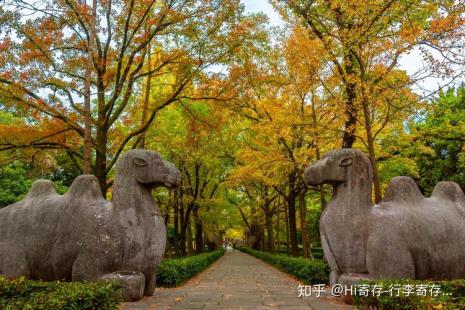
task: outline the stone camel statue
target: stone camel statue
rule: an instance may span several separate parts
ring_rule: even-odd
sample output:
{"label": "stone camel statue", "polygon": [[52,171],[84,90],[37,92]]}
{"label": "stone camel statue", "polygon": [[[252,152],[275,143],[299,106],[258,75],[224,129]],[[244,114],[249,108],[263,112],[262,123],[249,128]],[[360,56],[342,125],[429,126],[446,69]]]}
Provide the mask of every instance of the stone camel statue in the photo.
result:
{"label": "stone camel statue", "polygon": [[55,280],[78,281],[95,281],[101,279],[116,279],[122,284],[124,301],[133,301],[152,294],[155,287],[155,269],[162,259],[166,241],[166,229],[158,207],[151,196],[151,189],[161,186],[172,187],[180,183],[180,171],[171,164],[162,160],[157,152],[142,150],[130,150],[123,155],[117,168],[113,189],[113,198],[111,202],[107,202],[102,195],[97,178],[91,175],[82,175],[74,180],[68,192],[63,195],[57,194],[54,184],[47,180],[40,180],[35,182],[24,199],[0,210],[0,275],[10,278],[14,278],[23,275],[31,279],[50,281]]}
{"label": "stone camel statue", "polygon": [[377,205],[372,205],[372,170],[370,161],[364,153],[355,149],[333,150],[304,170],[306,184],[315,185],[326,183],[332,184],[334,189],[332,199],[325,209],[320,220],[320,232],[323,250],[331,269],[330,284],[351,285],[361,279],[375,279],[384,278],[397,279],[404,278],[441,280],[465,278],[465,196],[458,184],[451,182],[438,182],[430,198],[425,198],[414,181],[408,177],[397,177],[392,180],[387,188],[382,202]]}

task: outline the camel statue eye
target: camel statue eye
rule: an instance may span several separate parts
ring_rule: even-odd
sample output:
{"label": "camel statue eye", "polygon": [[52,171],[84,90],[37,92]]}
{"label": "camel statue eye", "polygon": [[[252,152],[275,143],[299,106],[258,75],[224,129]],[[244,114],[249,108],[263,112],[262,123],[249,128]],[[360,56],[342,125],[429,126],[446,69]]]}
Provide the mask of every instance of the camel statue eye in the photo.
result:
{"label": "camel statue eye", "polygon": [[352,165],[352,157],[350,156],[346,157],[342,159],[341,158],[340,165],[342,167],[347,167],[351,165]]}
{"label": "camel statue eye", "polygon": [[140,157],[135,157],[134,160],[135,165],[140,166],[146,166],[148,165],[145,159],[144,159]]}

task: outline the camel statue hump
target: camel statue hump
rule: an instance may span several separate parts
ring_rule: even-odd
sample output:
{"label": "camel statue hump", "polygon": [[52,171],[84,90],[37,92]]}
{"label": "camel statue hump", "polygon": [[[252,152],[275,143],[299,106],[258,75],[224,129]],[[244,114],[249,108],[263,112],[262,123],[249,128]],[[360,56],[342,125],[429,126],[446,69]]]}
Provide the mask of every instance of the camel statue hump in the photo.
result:
{"label": "camel statue hump", "polygon": [[82,201],[97,201],[104,198],[101,191],[98,180],[94,175],[81,175],[76,178],[71,185],[67,194],[72,199],[76,198]]}
{"label": "camel statue hump", "polygon": [[437,184],[434,189],[431,197],[440,200],[448,200],[459,204],[465,208],[465,196],[462,190],[458,184],[454,182],[450,182],[442,181]]}
{"label": "camel statue hump", "polygon": [[416,183],[412,178],[403,176],[399,176],[392,179],[387,188],[385,192],[383,202],[395,202],[401,204],[416,205],[420,205],[420,203],[424,198]]}
{"label": "camel statue hump", "polygon": [[48,180],[41,179],[36,181],[32,184],[32,185],[25,198],[26,199],[34,199],[41,198],[53,195],[57,195],[56,187],[54,183],[52,181]]}

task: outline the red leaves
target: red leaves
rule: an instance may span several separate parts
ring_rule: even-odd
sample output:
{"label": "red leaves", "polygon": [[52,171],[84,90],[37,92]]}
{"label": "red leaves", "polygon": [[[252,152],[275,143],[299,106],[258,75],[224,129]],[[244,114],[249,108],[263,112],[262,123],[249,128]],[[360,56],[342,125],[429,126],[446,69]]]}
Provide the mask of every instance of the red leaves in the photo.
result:
{"label": "red leaves", "polygon": [[0,72],[0,78],[7,80],[11,80],[13,77],[13,71],[11,70],[6,70],[8,71]]}

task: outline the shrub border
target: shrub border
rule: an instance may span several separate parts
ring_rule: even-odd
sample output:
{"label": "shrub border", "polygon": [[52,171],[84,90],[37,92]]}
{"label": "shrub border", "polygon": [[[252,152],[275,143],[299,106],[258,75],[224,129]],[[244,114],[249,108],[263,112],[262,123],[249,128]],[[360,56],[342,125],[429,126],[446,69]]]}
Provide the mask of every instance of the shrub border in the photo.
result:
{"label": "shrub border", "polygon": [[321,260],[312,260],[301,257],[291,257],[281,254],[274,254],[266,252],[254,250],[250,248],[243,247],[239,247],[239,250],[255,257],[273,266],[282,271],[295,277],[300,280],[305,284],[328,284],[330,268],[326,263]]}
{"label": "shrub border", "polygon": [[222,249],[196,255],[178,258],[164,259],[158,267],[157,266],[156,275],[157,287],[175,287],[183,285],[187,281],[206,269],[217,260],[224,255],[225,251]]}
{"label": "shrub border", "polygon": [[353,297],[356,306],[360,309],[394,309],[399,310],[422,309],[465,309],[465,279],[445,281],[433,281],[421,280],[402,279],[398,280],[389,280],[361,281],[360,284],[365,284],[371,287],[375,285],[385,292],[390,290],[394,286],[411,285],[414,289],[420,285],[430,287],[434,285],[440,287],[440,294],[433,297],[431,293],[427,293],[426,296],[420,296],[416,293],[412,294],[405,294],[401,289],[397,297],[397,292],[392,296],[389,294],[382,294],[378,296],[370,294],[368,297],[362,297],[357,295]]}
{"label": "shrub border", "polygon": [[59,281],[45,282],[26,279],[24,276],[16,279],[7,279],[0,276],[0,308],[13,310],[22,309],[47,310],[52,309],[80,309],[87,310],[102,309],[109,310],[118,309],[119,304],[122,302],[122,297],[119,284],[113,281],[83,282],[63,282]]}

